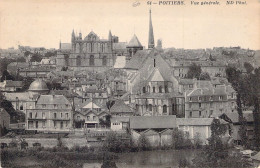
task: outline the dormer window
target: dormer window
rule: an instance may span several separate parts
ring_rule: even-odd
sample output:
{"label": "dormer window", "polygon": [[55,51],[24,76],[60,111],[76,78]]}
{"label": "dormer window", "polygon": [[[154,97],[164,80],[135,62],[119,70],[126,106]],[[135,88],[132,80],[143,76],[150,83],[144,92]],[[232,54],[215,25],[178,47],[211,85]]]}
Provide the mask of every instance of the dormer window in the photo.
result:
{"label": "dormer window", "polygon": [[219,100],[223,100],[223,96],[219,96]]}
{"label": "dormer window", "polygon": [[189,97],[189,101],[192,101],[192,99],[193,98]]}

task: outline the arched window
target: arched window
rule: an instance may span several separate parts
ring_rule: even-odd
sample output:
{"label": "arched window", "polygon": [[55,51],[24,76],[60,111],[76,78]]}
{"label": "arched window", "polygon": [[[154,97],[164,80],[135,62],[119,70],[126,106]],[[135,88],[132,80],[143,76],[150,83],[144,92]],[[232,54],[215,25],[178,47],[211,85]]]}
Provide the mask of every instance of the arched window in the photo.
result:
{"label": "arched window", "polygon": [[162,86],[159,86],[159,93],[162,93]]}
{"label": "arched window", "polygon": [[147,88],[147,92],[150,93],[150,86],[148,84]]}
{"label": "arched window", "polygon": [[94,56],[92,55],[91,54],[89,64],[90,66],[94,66],[95,64],[94,60]]}
{"label": "arched window", "polygon": [[90,52],[93,52],[94,48],[94,44],[92,43],[90,43]]}
{"label": "arched window", "polygon": [[163,105],[163,113],[167,113],[167,105]]}
{"label": "arched window", "polygon": [[143,93],[146,93],[146,89],[147,88],[143,87]]}
{"label": "arched window", "polygon": [[168,87],[169,86],[165,85],[165,93],[168,93]]}
{"label": "arched window", "polygon": [[76,66],[81,66],[81,57],[79,56],[77,56],[76,61]]}
{"label": "arched window", "polygon": [[65,55],[64,57],[65,61],[65,66],[69,66],[69,55]]}
{"label": "arched window", "polygon": [[105,66],[107,65],[107,57],[105,56],[103,56],[102,61],[102,65]]}
{"label": "arched window", "polygon": [[152,111],[152,104],[149,104],[148,109],[150,111]]}
{"label": "arched window", "polygon": [[153,87],[153,93],[157,92],[156,91],[155,87]]}
{"label": "arched window", "polygon": [[175,104],[172,104],[172,114],[175,115],[177,114],[175,108]]}

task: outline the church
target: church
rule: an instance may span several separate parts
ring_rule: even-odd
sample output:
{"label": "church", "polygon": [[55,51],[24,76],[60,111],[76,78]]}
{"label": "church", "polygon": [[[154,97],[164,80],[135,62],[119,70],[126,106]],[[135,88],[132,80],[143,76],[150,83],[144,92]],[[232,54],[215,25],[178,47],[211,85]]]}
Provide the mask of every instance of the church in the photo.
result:
{"label": "church", "polygon": [[60,49],[58,53],[56,58],[57,68],[61,69],[66,66],[72,70],[78,71],[82,70],[91,71],[104,71],[112,67],[113,67],[116,58],[113,52],[113,43],[118,43],[118,37],[112,35],[110,30],[109,33],[108,39],[102,39],[96,34],[92,31],[84,38],[82,38],[82,34],[80,32],[77,36],[74,31],[74,29],[71,36],[71,45],[68,44],[60,43]]}

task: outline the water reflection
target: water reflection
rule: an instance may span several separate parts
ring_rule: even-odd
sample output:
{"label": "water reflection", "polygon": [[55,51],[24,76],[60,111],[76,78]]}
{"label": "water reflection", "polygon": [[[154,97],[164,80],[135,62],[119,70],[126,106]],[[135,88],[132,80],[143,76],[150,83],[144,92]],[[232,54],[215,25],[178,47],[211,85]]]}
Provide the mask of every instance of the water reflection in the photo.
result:
{"label": "water reflection", "polygon": [[[119,159],[115,160],[117,168],[161,168],[159,167],[166,168],[171,168],[178,167],[179,165],[180,160],[186,159],[189,164],[192,164],[192,160],[198,151],[196,150],[167,150],[163,151],[150,151],[142,152],[128,153],[124,153],[119,155]],[[96,162],[94,163],[86,163],[84,164],[84,168],[91,168],[95,166],[97,167],[97,166],[101,164]]]}

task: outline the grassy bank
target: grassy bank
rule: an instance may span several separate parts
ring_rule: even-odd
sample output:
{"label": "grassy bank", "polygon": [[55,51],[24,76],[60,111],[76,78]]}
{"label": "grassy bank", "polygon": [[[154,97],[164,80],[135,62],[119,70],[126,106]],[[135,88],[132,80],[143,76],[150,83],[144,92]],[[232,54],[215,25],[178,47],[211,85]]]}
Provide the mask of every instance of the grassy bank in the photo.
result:
{"label": "grassy bank", "polygon": [[[96,149],[84,147],[78,147],[76,146],[71,149],[63,148],[64,147],[46,148],[36,148],[23,150],[19,150],[16,148],[10,148],[1,150],[1,153],[2,167],[22,167],[24,166],[22,165],[17,165],[17,163],[13,162],[14,160],[29,157],[36,158],[39,162],[31,167],[35,167],[68,167],[72,168],[77,167],[82,167],[82,163],[78,163],[79,160],[104,160],[104,158],[110,160],[115,159],[118,157],[116,155],[110,152],[105,152],[98,148]],[[28,167],[29,166],[25,166],[23,167]]]}

